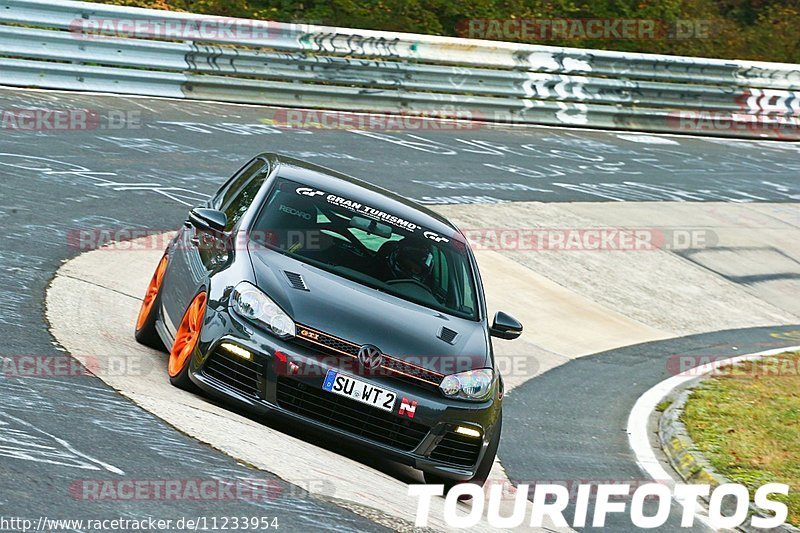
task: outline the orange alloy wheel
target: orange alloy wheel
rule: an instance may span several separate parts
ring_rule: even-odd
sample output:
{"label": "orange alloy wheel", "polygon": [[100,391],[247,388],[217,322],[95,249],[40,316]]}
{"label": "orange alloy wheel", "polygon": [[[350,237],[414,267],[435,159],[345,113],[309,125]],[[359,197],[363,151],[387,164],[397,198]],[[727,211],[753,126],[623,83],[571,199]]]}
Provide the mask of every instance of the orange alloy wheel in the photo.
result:
{"label": "orange alloy wheel", "polygon": [[167,265],[168,259],[166,255],[164,255],[158,265],[153,275],[142,303],[137,320],[136,329],[141,330],[145,323],[155,301],[161,286]]}
{"label": "orange alloy wheel", "polygon": [[201,292],[194,299],[187,310],[180,325],[169,357],[168,372],[171,377],[177,376],[181,371],[194,350],[198,340],[205,312],[206,303],[207,299],[206,292]]}

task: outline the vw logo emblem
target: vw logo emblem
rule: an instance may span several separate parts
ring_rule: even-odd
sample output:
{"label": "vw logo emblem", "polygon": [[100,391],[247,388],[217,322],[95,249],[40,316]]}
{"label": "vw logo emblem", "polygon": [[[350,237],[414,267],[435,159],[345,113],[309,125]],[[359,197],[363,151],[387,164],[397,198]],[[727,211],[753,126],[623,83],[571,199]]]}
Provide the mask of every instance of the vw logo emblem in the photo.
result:
{"label": "vw logo emblem", "polygon": [[358,360],[362,367],[366,369],[374,369],[379,367],[382,363],[383,355],[381,351],[376,346],[370,345],[363,345],[358,352]]}

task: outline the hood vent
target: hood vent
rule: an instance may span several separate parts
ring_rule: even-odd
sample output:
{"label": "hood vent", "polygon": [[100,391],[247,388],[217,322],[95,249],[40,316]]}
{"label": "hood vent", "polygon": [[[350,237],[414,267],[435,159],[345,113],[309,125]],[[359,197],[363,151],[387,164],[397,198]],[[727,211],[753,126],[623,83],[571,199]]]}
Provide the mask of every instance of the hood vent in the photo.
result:
{"label": "hood vent", "polygon": [[438,338],[449,344],[454,344],[455,340],[459,333],[448,328],[443,326],[439,331]]}
{"label": "hood vent", "polygon": [[292,287],[299,290],[309,291],[309,290],[303,278],[300,274],[287,271],[283,271]]}

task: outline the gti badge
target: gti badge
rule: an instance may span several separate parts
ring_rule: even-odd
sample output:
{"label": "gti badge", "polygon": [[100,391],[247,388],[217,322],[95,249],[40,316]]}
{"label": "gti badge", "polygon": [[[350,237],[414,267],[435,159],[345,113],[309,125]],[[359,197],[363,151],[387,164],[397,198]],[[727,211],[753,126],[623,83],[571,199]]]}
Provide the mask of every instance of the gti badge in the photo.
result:
{"label": "gti badge", "polygon": [[319,334],[310,331],[305,329],[301,329],[299,332],[301,336],[306,337],[313,340],[318,340],[319,338]]}
{"label": "gti badge", "polygon": [[400,408],[398,414],[401,416],[405,415],[410,418],[414,418],[416,409],[418,402],[417,400],[408,400],[405,396],[402,399]]}
{"label": "gti badge", "polygon": [[383,355],[381,351],[375,346],[367,344],[361,347],[358,353],[358,360],[362,367],[366,369],[374,369],[379,367],[382,363]]}

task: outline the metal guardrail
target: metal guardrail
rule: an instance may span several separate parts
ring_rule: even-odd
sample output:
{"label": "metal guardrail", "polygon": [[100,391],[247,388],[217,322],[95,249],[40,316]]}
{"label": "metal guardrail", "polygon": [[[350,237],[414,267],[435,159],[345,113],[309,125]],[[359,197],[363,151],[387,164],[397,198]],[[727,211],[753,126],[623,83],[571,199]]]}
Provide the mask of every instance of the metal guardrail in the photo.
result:
{"label": "metal guardrail", "polygon": [[257,21],[60,0],[0,0],[0,85],[82,90],[358,111],[467,117],[483,120],[759,138],[800,139],[800,65],[709,59],[577,49]]}

